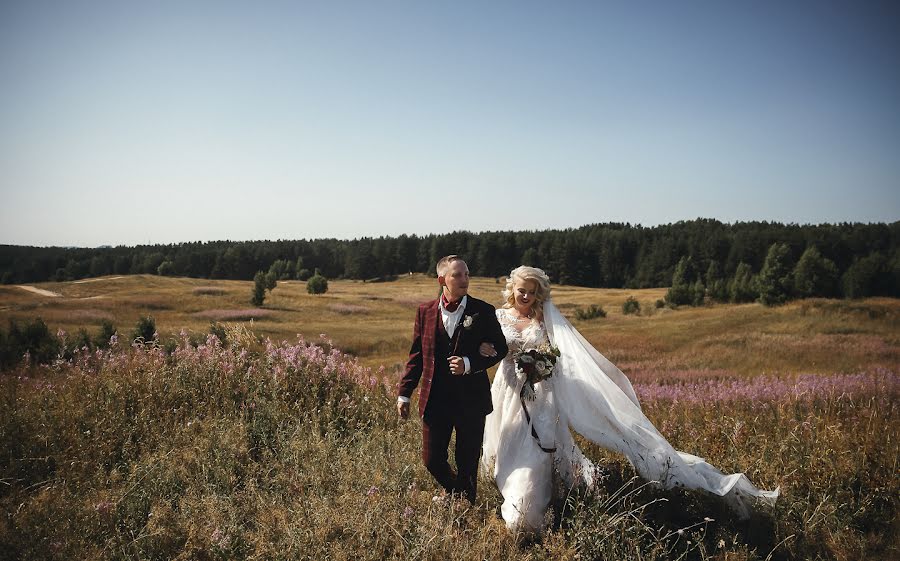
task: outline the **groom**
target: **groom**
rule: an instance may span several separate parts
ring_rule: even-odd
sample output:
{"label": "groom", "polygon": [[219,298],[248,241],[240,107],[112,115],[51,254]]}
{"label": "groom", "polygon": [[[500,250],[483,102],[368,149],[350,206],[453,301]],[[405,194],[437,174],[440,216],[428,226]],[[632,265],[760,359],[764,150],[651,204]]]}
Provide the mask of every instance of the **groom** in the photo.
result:
{"label": "groom", "polygon": [[[398,414],[403,419],[408,418],[412,393],[421,380],[418,407],[422,417],[423,461],[428,470],[448,493],[459,492],[474,504],[476,496],[477,471],[486,417],[492,410],[490,384],[485,370],[499,362],[507,353],[507,344],[496,317],[494,307],[483,301],[468,296],[469,272],[466,263],[457,255],[449,255],[438,262],[436,270],[442,290],[441,298],[419,305],[416,317],[412,344],[405,372],[398,385]],[[456,432],[455,456],[458,473],[454,473],[448,462],[448,448],[454,428]],[[497,353],[491,357],[484,357],[477,351],[482,342],[492,343]]]}

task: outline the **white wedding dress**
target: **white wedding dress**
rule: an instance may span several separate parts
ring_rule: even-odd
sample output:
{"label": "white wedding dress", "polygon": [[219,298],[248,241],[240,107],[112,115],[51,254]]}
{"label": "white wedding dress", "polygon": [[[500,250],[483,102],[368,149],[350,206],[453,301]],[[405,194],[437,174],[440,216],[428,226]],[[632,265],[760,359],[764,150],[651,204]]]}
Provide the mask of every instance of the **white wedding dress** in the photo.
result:
{"label": "white wedding dress", "polygon": [[[503,519],[511,530],[541,532],[546,525],[545,517],[551,498],[553,468],[557,469],[564,483],[571,486],[580,482],[593,486],[594,466],[582,453],[574,441],[570,428],[596,444],[624,454],[642,477],[668,488],[677,486],[705,490],[723,497],[740,516],[747,517],[755,501],[774,502],[779,492],[758,490],[742,473],[726,475],[699,457],[675,450],[656,429],[643,413],[631,384],[621,371],[588,343],[551,302],[544,303],[544,322],[531,322],[522,332],[516,329],[516,322],[509,309],[497,308],[497,316],[511,351],[501,362],[492,384],[493,413],[486,418],[482,462],[483,473],[492,473],[504,499],[501,509]],[[523,402],[520,395],[525,376],[516,372],[512,356],[515,351],[536,347],[548,341],[561,351],[552,377],[535,385],[535,400]]]}

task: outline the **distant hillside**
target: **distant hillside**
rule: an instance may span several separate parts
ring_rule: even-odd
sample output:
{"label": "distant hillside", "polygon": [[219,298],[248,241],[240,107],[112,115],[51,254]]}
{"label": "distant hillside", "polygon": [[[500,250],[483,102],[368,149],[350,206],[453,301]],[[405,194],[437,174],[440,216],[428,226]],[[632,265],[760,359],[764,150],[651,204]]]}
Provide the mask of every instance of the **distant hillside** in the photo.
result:
{"label": "distant hillside", "polygon": [[[788,247],[787,264],[791,268],[808,248],[815,247],[824,259],[832,262],[843,294],[855,297],[875,295],[899,296],[900,274],[900,222],[868,224],[855,223],[803,225],[762,222],[723,223],[712,219],[699,219],[652,227],[614,223],[589,225],[567,230],[484,232],[457,232],[439,235],[366,238],[350,240],[324,239],[238,242],[224,241],[126,247],[75,248],[0,246],[0,281],[5,284],[68,280],[114,274],[153,274],[223,279],[250,280],[258,270],[275,269],[281,278],[308,278],[317,268],[328,278],[368,279],[386,278],[411,272],[430,272],[440,256],[453,253],[464,255],[474,276],[500,277],[521,263],[543,267],[556,283],[605,288],[642,288],[670,286],[676,266],[682,257],[690,257],[694,274],[702,281],[711,267],[726,280],[732,278],[741,263],[746,263],[754,274],[760,272],[771,244],[782,243]],[[853,290],[846,289],[848,272],[863,279],[852,279]]]}

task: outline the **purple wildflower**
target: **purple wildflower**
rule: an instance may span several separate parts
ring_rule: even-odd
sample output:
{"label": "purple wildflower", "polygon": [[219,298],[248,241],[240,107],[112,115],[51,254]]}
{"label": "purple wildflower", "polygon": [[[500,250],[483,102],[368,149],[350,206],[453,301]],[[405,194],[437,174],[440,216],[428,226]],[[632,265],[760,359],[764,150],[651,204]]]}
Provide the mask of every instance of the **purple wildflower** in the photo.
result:
{"label": "purple wildflower", "polygon": [[94,505],[94,510],[99,514],[103,516],[108,515],[112,511],[115,506],[115,503],[108,501],[104,500],[99,502]]}

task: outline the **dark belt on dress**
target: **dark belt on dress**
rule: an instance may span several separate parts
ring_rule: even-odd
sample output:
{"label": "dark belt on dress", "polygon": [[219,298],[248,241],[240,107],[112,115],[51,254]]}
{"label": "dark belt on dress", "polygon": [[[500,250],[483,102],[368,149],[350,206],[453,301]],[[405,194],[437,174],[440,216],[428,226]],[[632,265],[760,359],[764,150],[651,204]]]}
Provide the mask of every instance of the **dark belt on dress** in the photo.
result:
{"label": "dark belt on dress", "polygon": [[555,447],[551,448],[546,448],[541,445],[540,439],[536,432],[532,423],[531,422],[531,417],[529,413],[526,405],[525,400],[520,393],[520,400],[522,407],[524,413],[527,421],[530,427],[532,436],[535,440],[538,446],[543,452],[548,453],[553,453],[557,450]]}

